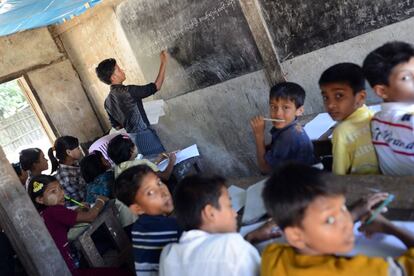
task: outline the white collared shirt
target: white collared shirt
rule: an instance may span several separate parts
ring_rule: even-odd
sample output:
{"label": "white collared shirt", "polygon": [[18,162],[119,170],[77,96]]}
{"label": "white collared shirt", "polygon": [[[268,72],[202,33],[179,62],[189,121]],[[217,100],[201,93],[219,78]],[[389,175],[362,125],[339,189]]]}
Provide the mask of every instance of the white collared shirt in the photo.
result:
{"label": "white collared shirt", "polygon": [[406,103],[383,103],[381,106],[382,110],[375,115],[371,122],[371,129],[373,142],[377,155],[382,173],[386,175],[396,175],[401,176],[410,175],[414,175],[414,104]]}
{"label": "white collared shirt", "polygon": [[250,276],[259,275],[260,271],[260,257],[258,251],[238,233],[211,234],[200,230],[192,230],[183,233],[178,243],[173,243],[169,244],[163,249],[160,260],[160,276],[174,276],[178,275],[183,276],[220,276],[218,275],[229,276],[233,275],[242,276]]}

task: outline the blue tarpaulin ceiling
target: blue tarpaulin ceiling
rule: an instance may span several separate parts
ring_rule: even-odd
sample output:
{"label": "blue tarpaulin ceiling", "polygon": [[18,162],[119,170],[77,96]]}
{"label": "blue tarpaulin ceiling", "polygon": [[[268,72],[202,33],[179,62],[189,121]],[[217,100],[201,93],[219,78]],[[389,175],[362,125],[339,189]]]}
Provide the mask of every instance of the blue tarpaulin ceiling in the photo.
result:
{"label": "blue tarpaulin ceiling", "polygon": [[76,16],[81,14],[90,8],[102,1],[100,0],[0,0],[0,37],[21,31],[45,26],[64,22]]}

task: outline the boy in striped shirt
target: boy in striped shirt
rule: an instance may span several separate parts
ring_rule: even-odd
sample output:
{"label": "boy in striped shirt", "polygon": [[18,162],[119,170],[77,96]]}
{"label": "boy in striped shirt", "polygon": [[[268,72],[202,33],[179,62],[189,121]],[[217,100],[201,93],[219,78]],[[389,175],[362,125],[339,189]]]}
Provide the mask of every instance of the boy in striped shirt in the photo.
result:
{"label": "boy in striped shirt", "polygon": [[115,194],[118,199],[128,206],[132,213],[139,216],[132,228],[132,240],[136,274],[140,276],[158,275],[160,254],[164,246],[172,242],[177,242],[181,233],[175,218],[167,217],[174,209],[171,195],[167,187],[159,178],[152,169],[145,165],[137,165],[126,170],[117,178],[115,186]]}
{"label": "boy in striped shirt", "polygon": [[395,41],[387,43],[371,52],[365,59],[363,63],[363,68],[366,78],[377,95],[383,99],[384,103],[381,104],[381,111],[377,112],[371,122],[371,129],[373,142],[378,158],[382,173],[386,175],[405,176],[414,175],[414,46],[408,43]]}

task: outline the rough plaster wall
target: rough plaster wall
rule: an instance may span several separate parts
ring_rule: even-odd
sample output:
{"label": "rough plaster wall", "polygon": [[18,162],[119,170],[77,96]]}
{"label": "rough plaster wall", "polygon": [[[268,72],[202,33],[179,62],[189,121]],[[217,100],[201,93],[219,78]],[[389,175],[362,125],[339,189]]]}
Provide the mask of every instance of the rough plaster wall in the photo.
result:
{"label": "rough plaster wall", "polygon": [[67,60],[32,72],[28,74],[30,81],[45,109],[45,110],[58,132],[58,136],[65,135],[70,135],[78,137],[80,141],[84,142],[92,139],[98,136],[102,135],[102,130],[83,89],[80,81],[69,60]]}
{"label": "rough plaster wall", "polygon": [[0,78],[16,72],[38,65],[46,65],[55,60],[63,56],[59,51],[55,43],[46,28],[23,32],[0,38]]}
{"label": "rough plaster wall", "polygon": [[133,54],[117,19],[112,7],[102,7],[104,8],[91,9],[92,14],[85,20],[81,20],[79,24],[62,33],[60,37],[69,56],[73,64],[80,76],[84,86],[92,102],[100,120],[106,127],[110,127],[106,112],[103,106],[106,97],[109,91],[109,86],[104,84],[96,76],[95,69],[101,60],[108,58],[116,58],[118,63],[125,71],[127,78],[125,84],[141,84],[146,82]]}
{"label": "rough plaster wall", "polygon": [[[169,151],[185,147],[195,143],[199,146],[200,151],[205,161],[203,163],[207,173],[221,174],[230,177],[242,177],[258,174],[255,153],[255,146],[249,120],[255,115],[268,113],[268,95],[269,85],[266,79],[264,71],[260,70],[231,80],[171,99],[167,101],[166,115],[160,118],[160,122],[156,127],[161,139]],[[267,125],[267,131],[271,126]]]}
{"label": "rough plaster wall", "polygon": [[[410,19],[384,27],[348,40],[343,42],[334,44],[310,53],[296,57],[283,63],[282,68],[288,80],[297,82],[303,86],[307,92],[307,98],[305,106],[306,113],[314,113],[324,111],[318,83],[319,78],[322,72],[330,66],[340,62],[353,62],[361,65],[364,59],[369,52],[389,41],[398,40],[414,43],[414,38],[411,31],[414,27],[414,17]],[[380,102],[380,99],[374,95],[370,88],[368,94],[369,96],[368,103],[375,103]]]}

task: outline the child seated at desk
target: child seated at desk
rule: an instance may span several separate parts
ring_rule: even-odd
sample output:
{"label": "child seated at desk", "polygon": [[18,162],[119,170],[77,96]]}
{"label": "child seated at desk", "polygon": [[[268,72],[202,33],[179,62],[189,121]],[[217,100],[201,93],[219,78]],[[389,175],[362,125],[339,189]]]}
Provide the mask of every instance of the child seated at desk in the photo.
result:
{"label": "child seated at desk", "polygon": [[269,173],[278,166],[287,161],[297,161],[312,165],[316,163],[316,161],[313,150],[313,145],[308,136],[297,120],[297,116],[302,115],[304,111],[305,91],[300,85],[290,82],[282,82],[271,88],[269,100],[270,112],[273,127],[270,132],[272,136],[272,140],[269,146],[265,146],[265,118],[262,116],[257,116],[251,120],[251,126],[255,137],[257,161],[260,171],[265,174]]}
{"label": "child seated at desk", "polygon": [[33,177],[30,181],[28,187],[28,192],[31,199],[42,217],[47,228],[71,273],[76,276],[85,275],[130,275],[122,270],[114,268],[100,268],[80,269],[76,267],[70,253],[67,236],[69,229],[79,222],[92,222],[99,214],[108,199],[104,197],[98,197],[93,208],[85,210],[72,210],[65,207],[64,191],[58,180],[54,176],[44,175],[39,175]]}
{"label": "child seated at desk", "polygon": [[268,246],[264,251],[262,257],[261,275],[265,276],[276,275],[352,275],[414,275],[414,236],[398,227],[379,215],[370,225],[363,225],[362,230],[369,234],[380,232],[397,236],[408,248],[406,254],[395,260],[391,258],[368,257],[361,255],[349,258],[335,255],[350,252],[354,246],[353,220],[357,220],[373,210],[371,208],[386,198],[386,194],[376,195],[370,198],[365,206],[353,210],[352,214],[347,210],[343,191],[330,184],[330,175],[305,165],[289,164],[276,171],[266,183],[263,193],[264,202],[267,210],[284,233],[288,245],[273,244]]}
{"label": "child seated at desk", "polygon": [[174,153],[168,154],[169,162],[167,168],[162,172],[160,172],[156,164],[153,163],[146,159],[135,159],[138,155],[138,149],[131,139],[126,134],[120,134],[111,140],[108,145],[108,155],[116,165],[114,170],[115,174],[115,179],[124,171],[129,168],[133,166],[142,165],[147,165],[155,172],[165,181],[168,181],[172,173],[174,166],[176,158]]}
{"label": "child seated at desk", "polygon": [[117,198],[127,206],[128,206],[132,213],[139,217],[134,224],[132,228],[132,238],[135,267],[137,276],[143,276],[158,275],[159,263],[159,258],[163,247],[167,244],[171,242],[177,241],[181,233],[175,218],[169,217],[174,208],[170,192],[167,187],[150,167],[143,165],[138,165],[127,169],[119,175],[116,181],[115,188],[115,194]]}
{"label": "child seated at desk", "polygon": [[[178,243],[170,243],[163,249],[160,261],[160,275],[202,276],[219,275],[232,276],[241,275],[246,276],[259,275],[260,257],[256,249],[237,232],[237,213],[233,210],[224,179],[220,177],[204,177],[196,175],[187,177],[177,186],[174,197],[175,211],[178,221],[185,231],[182,235]],[[249,233],[251,240],[259,241],[276,237],[279,233],[272,233],[270,223],[268,229],[262,229],[258,231]]]}
{"label": "child seated at desk", "polygon": [[365,79],[361,67],[352,63],[339,63],[329,68],[323,72],[320,78],[319,83],[325,108],[334,121],[340,122],[333,131],[332,144],[332,150],[333,160],[332,171],[336,174],[340,175],[351,174],[379,174],[378,162],[372,141],[370,129],[370,122],[374,113],[368,109],[365,103],[366,94],[365,87]]}
{"label": "child seated at desk", "polygon": [[383,45],[370,53],[363,62],[363,68],[365,76],[377,95],[383,99],[384,103],[381,104],[381,111],[377,112],[371,122],[371,128],[373,143],[378,157],[379,163],[382,173],[388,175],[403,176],[414,175],[414,134],[413,130],[414,126],[414,49],[413,45],[403,42],[391,42]]}

